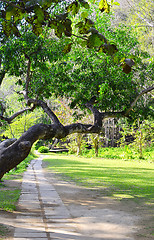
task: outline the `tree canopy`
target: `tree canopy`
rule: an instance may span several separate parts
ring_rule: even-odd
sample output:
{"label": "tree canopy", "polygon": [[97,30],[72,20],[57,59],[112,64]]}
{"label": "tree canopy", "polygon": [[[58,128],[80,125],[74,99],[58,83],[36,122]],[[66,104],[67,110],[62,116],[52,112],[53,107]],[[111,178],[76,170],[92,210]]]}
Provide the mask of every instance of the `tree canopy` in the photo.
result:
{"label": "tree canopy", "polygon": [[[82,39],[82,43],[86,45],[89,49],[95,49],[95,51],[108,54],[112,56],[118,51],[117,46],[109,41],[105,36],[95,28],[95,24],[93,20],[93,14],[89,10],[95,3],[95,1],[88,2],[84,0],[65,1],[59,0],[52,1],[46,0],[34,1],[36,0],[23,0],[25,1],[16,0],[12,1],[4,0],[0,2],[1,13],[0,18],[1,38],[3,44],[5,39],[13,35],[18,38],[22,36],[24,31],[28,28],[37,36],[41,35],[45,28],[47,32],[49,28],[54,30],[55,35],[59,38],[65,37],[66,38],[70,38],[73,36]],[[117,60],[123,62],[122,66],[125,73],[129,73],[134,63],[133,59],[123,57]],[[106,0],[99,0],[99,10],[103,13],[110,13],[110,4],[116,4],[116,2],[112,0],[109,5]],[[64,50],[65,54],[71,50],[71,46],[73,43],[71,38],[66,45]],[[3,71],[1,77],[1,79],[5,71]]]}

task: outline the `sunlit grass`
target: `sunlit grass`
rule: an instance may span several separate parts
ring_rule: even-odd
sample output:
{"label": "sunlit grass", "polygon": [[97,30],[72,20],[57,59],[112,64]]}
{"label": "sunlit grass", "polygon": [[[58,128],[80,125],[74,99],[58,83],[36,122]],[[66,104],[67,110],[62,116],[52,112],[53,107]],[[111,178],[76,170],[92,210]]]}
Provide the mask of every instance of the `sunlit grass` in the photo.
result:
{"label": "sunlit grass", "polygon": [[4,237],[8,232],[8,230],[4,225],[0,224],[0,240],[4,239],[5,238],[1,238]]}
{"label": "sunlit grass", "polygon": [[54,172],[60,173],[64,176],[72,180],[85,186],[96,187],[104,190],[105,194],[109,195],[116,198],[132,198],[136,199],[141,198],[145,198],[151,202],[154,196],[154,165],[145,161],[135,161],[131,160],[127,161],[116,159],[87,158],[81,157],[70,156],[60,155],[56,155],[52,154],[47,156],[45,160],[49,163],[48,169],[54,170]]}
{"label": "sunlit grass", "polygon": [[[127,145],[123,147],[111,147],[99,148],[98,152],[98,156],[103,158],[112,159],[119,159],[126,160],[131,159],[138,160],[140,159],[139,154],[139,152],[135,149],[131,147],[128,145]],[[151,147],[146,147],[148,148],[143,149],[143,159],[150,162],[154,161],[154,149],[151,145]],[[95,153],[94,148],[90,149],[90,150],[85,148],[83,151],[83,156],[88,158],[95,157]]]}
{"label": "sunlit grass", "polygon": [[2,180],[2,182],[0,182],[0,210],[8,211],[12,211],[16,210],[16,204],[19,198],[21,190],[16,187],[10,188],[7,185],[7,181],[6,181],[4,185],[3,180],[8,180],[20,179],[22,176],[22,174],[26,169],[29,163],[34,157],[33,155],[29,155],[25,160],[18,165],[16,170],[14,169],[12,169],[9,173],[5,174]]}
{"label": "sunlit grass", "polygon": [[16,206],[15,205],[17,201],[18,200],[20,195],[20,191],[19,189],[11,190],[8,191],[8,190],[1,189],[0,194],[0,210],[11,211],[12,211],[16,210]]}
{"label": "sunlit grass", "polygon": [[9,171],[9,172],[5,174],[3,179],[13,179],[15,174],[16,176],[20,177],[20,174],[22,177],[22,174],[26,169],[29,163],[33,158],[34,160],[34,157],[31,153],[27,158],[18,165],[16,169],[13,169]]}

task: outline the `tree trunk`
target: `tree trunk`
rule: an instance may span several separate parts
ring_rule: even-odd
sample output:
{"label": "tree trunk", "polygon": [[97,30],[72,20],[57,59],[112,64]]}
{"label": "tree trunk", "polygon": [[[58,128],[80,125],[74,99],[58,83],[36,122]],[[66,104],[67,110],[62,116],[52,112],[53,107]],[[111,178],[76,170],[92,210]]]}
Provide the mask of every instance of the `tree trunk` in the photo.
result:
{"label": "tree trunk", "polygon": [[4,142],[0,144],[0,178],[1,180],[4,175],[4,174],[14,168],[27,157],[29,153],[34,142],[38,140],[39,139],[45,139],[43,140],[51,139],[54,137],[60,139],[65,137],[70,134],[75,133],[91,133],[100,132],[100,127],[88,124],[84,124],[76,123],[78,124],[73,124],[65,126],[64,126],[60,124],[51,124],[53,125],[39,124],[35,125],[28,129],[28,131],[23,134],[19,139],[12,142],[11,141],[9,145],[4,146]]}
{"label": "tree trunk", "polygon": [[78,132],[76,140],[77,142],[77,154],[78,156],[82,154],[82,149],[81,148],[82,144],[82,140],[83,136],[80,132],[79,134]]}

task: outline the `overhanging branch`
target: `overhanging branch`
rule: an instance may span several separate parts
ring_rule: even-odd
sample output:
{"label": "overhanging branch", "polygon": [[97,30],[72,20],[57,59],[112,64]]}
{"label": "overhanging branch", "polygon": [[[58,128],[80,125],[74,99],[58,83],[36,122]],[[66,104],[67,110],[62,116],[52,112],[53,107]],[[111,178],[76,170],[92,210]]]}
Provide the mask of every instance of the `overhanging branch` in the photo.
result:
{"label": "overhanging branch", "polygon": [[0,115],[0,119],[5,121],[10,124],[15,118],[19,116],[25,112],[29,111],[33,111],[34,110],[36,106],[34,104],[33,107],[29,108],[26,108],[19,111],[14,114],[10,117],[5,117],[2,115]]}
{"label": "overhanging branch", "polygon": [[154,86],[152,86],[148,88],[143,90],[135,99],[131,104],[129,108],[125,111],[124,115],[127,117],[130,112],[133,108],[140,97],[145,94],[153,90],[154,90]]}

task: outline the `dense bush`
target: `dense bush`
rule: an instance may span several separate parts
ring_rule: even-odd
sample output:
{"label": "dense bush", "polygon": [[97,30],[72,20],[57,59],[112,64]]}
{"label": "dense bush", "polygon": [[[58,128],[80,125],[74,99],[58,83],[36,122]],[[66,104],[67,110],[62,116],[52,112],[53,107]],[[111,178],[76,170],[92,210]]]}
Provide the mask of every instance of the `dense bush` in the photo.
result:
{"label": "dense bush", "polygon": [[[113,159],[125,159],[123,160],[130,159],[140,159],[139,154],[136,149],[128,145],[127,145],[123,147],[113,147],[99,148],[98,153],[98,157],[102,158]],[[148,147],[143,150],[144,158],[146,160],[148,160],[153,161],[154,157],[154,150],[153,146],[149,147]],[[90,158],[94,158],[95,156],[95,152],[94,148],[90,149],[86,149],[82,152],[82,156]]]}
{"label": "dense bush", "polygon": [[38,148],[38,152],[43,153],[48,153],[49,151],[48,147],[42,146]]}
{"label": "dense bush", "polygon": [[39,140],[33,145],[35,146],[35,150],[36,150],[40,149],[38,148],[44,145],[47,145],[48,143],[48,141],[43,140]]}

